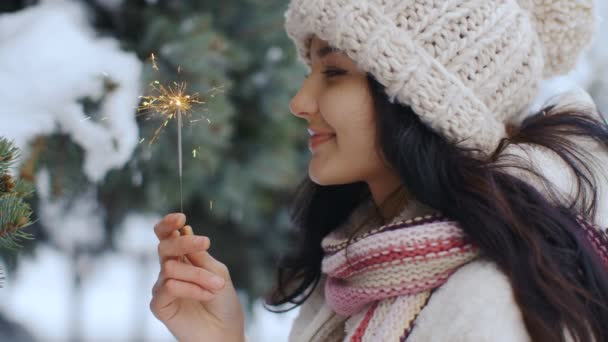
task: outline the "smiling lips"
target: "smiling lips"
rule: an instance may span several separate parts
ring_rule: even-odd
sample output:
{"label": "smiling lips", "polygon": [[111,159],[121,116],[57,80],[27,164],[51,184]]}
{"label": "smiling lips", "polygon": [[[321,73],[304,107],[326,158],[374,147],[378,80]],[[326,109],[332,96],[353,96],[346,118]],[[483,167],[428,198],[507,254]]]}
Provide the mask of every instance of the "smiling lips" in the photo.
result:
{"label": "smiling lips", "polygon": [[332,139],[337,135],[334,134],[314,134],[316,135],[312,135],[309,139],[309,148],[311,151],[316,147],[319,145]]}

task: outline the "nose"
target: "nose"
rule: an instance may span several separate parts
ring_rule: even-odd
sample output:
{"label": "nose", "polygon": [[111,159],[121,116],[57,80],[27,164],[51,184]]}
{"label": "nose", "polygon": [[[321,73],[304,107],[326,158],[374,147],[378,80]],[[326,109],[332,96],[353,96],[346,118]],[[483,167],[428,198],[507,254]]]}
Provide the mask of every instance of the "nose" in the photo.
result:
{"label": "nose", "polygon": [[318,112],[318,108],[317,99],[312,84],[309,79],[303,81],[302,86],[291,100],[289,105],[291,113],[295,116],[306,120],[310,122],[311,115]]}

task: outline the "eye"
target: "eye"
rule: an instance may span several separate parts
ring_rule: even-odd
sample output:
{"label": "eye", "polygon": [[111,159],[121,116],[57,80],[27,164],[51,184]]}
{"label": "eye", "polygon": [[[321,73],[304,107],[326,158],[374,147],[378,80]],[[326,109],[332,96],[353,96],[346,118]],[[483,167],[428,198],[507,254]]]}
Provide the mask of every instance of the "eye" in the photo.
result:
{"label": "eye", "polygon": [[333,68],[328,68],[330,69],[326,69],[323,73],[324,74],[328,77],[332,77],[342,75],[346,73],[344,70]]}
{"label": "eye", "polygon": [[[346,71],[344,70],[333,68],[329,68],[322,72],[324,74],[328,77],[332,77],[341,75],[346,74]],[[309,73],[305,75],[305,78],[307,78],[312,74],[310,73]]]}

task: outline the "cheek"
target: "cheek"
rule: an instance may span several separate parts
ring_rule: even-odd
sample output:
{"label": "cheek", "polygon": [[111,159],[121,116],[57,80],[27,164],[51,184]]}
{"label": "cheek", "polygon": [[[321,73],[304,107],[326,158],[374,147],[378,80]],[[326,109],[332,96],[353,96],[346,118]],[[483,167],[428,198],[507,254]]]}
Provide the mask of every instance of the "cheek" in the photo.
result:
{"label": "cheek", "polygon": [[379,166],[379,159],[375,139],[376,135],[373,126],[366,122],[361,122],[360,125],[355,123],[343,134],[342,139],[338,139],[337,148],[341,158],[345,160],[346,167],[351,169],[355,172],[363,174],[367,174],[371,172]]}
{"label": "cheek", "polygon": [[358,103],[354,102],[347,110],[335,116],[336,128],[338,139],[337,138],[338,146],[342,151],[347,152],[351,155],[353,159],[369,158],[371,152],[375,150],[376,129],[373,111],[366,102]]}
{"label": "cheek", "polygon": [[336,134],[336,138],[322,146],[313,153],[309,166],[309,174],[312,180],[322,185],[335,184],[344,184],[359,181],[364,181],[377,172],[383,165],[376,149],[376,133],[374,113],[371,96],[363,83],[354,81],[341,83],[325,89],[319,103],[323,115],[322,119]]}
{"label": "cheek", "polygon": [[337,145],[337,151],[343,159],[347,160],[352,165],[358,165],[362,166],[374,162],[375,148],[375,134],[369,126],[365,125],[352,125],[338,134]]}
{"label": "cheek", "polygon": [[374,128],[374,110],[371,103],[370,95],[359,86],[352,85],[350,86],[338,87],[328,90],[320,103],[323,115],[323,120],[336,131],[340,138],[351,140],[362,140],[367,141],[370,137],[375,135]]}

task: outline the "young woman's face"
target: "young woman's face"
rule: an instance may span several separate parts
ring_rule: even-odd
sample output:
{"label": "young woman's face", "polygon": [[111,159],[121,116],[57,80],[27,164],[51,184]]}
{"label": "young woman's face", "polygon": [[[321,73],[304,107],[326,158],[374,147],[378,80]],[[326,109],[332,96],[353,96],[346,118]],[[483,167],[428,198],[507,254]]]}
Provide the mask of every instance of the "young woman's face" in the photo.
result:
{"label": "young woman's face", "polygon": [[309,146],[312,155],[309,165],[309,177],[318,185],[334,185],[365,181],[369,182],[382,176],[386,169],[380,158],[375,145],[375,117],[372,99],[365,72],[359,70],[351,59],[340,51],[332,50],[325,41],[318,39],[315,35],[311,44],[312,70],[290,103],[290,109],[294,115],[307,121],[310,135]]}

